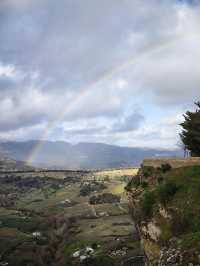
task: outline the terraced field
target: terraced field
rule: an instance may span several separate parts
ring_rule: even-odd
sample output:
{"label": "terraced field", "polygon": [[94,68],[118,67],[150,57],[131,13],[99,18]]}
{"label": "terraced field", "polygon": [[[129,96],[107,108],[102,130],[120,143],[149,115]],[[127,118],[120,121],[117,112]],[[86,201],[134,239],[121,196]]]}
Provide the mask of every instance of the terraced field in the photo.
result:
{"label": "terraced field", "polygon": [[[2,184],[6,189],[0,193],[1,198],[8,196],[15,200],[5,202],[1,200],[0,214],[0,252],[1,258],[0,265],[17,265],[21,266],[30,265],[40,266],[49,265],[63,266],[78,265],[120,265],[129,258],[139,255],[142,253],[134,224],[129,214],[128,204],[124,190],[127,180],[127,176],[132,176],[136,173],[136,169],[120,170],[97,172],[79,178],[61,179],[44,177],[44,180],[39,177],[31,175],[32,181],[28,182],[20,179],[13,176],[7,184],[5,177],[1,179]],[[105,201],[98,204],[89,204],[91,196],[98,196]],[[100,260],[102,264],[97,264]]]}

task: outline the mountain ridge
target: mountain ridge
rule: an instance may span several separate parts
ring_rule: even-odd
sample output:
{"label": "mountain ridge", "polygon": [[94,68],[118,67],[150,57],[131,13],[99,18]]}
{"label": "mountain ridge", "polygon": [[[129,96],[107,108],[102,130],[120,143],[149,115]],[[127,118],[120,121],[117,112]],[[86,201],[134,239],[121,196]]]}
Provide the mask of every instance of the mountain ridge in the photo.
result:
{"label": "mountain ridge", "polygon": [[[123,167],[139,166],[145,157],[181,157],[182,153],[181,150],[169,150],[148,148],[126,147],[102,143],[82,142],[75,144],[63,141],[50,141],[42,140],[43,143],[38,153],[32,162],[33,166],[40,167],[56,168],[85,169],[97,169]],[[37,139],[28,141],[14,141],[0,142],[0,153],[19,161],[27,161],[27,159],[38,143]]]}

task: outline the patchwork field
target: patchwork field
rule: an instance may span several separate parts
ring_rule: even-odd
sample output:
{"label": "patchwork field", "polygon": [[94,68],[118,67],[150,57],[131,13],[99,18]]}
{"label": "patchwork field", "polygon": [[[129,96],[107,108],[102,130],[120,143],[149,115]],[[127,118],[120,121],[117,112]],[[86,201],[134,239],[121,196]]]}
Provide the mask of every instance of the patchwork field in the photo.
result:
{"label": "patchwork field", "polygon": [[[128,258],[141,254],[140,244],[134,224],[129,214],[128,203],[123,189],[128,179],[137,173],[137,169],[119,169],[92,173],[73,178],[72,176],[63,179],[58,177],[52,178],[37,176],[37,173],[28,176],[12,175],[0,177],[1,187],[5,188],[0,193],[0,265],[22,266],[29,265],[41,266],[48,265],[64,266],[77,265],[99,265],[96,261],[101,260],[105,266],[114,265],[119,265]],[[92,203],[91,198],[98,198],[98,203]]]}
{"label": "patchwork field", "polygon": [[131,177],[137,174],[138,170],[138,168],[129,168],[123,169],[123,168],[121,169],[113,169],[101,171],[96,171],[95,174],[96,177],[102,179],[100,178],[104,179],[108,177],[109,178],[113,179],[125,177],[128,176],[126,177]]}

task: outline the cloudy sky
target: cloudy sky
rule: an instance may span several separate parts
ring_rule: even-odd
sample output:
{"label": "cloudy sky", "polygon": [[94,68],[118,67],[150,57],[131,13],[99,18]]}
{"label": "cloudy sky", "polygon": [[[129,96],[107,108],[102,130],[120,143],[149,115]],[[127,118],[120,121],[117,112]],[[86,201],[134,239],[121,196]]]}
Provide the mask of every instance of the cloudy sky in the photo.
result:
{"label": "cloudy sky", "polygon": [[127,146],[175,148],[179,140],[178,133],[180,129],[178,125],[182,118],[182,114],[189,108],[193,108],[193,102],[200,99],[200,1],[155,0],[14,0],[0,0],[0,140],[48,139],[75,142],[85,141],[90,142],[102,142]]}

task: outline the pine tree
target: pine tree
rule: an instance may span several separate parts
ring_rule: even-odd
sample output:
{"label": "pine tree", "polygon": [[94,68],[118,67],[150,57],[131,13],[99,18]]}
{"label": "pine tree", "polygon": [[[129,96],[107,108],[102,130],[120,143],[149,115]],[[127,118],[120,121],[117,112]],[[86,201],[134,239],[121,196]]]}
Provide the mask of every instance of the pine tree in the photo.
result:
{"label": "pine tree", "polygon": [[194,104],[198,107],[197,108],[196,111],[192,112],[188,111],[184,115],[184,122],[179,125],[181,125],[183,129],[181,134],[180,135],[181,138],[183,143],[185,146],[185,148],[191,152],[191,156],[195,157],[196,156],[200,156],[200,101]]}

